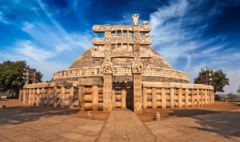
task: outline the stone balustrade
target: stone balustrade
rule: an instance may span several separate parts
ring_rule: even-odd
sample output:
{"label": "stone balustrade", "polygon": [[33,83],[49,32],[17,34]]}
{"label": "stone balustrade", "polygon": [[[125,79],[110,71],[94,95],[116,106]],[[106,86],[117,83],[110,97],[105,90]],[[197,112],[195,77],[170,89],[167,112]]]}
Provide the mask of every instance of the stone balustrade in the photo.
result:
{"label": "stone balustrade", "polygon": [[187,107],[192,106],[190,107],[214,105],[214,90],[213,86],[200,84],[190,84],[176,83],[148,82],[142,82],[142,105],[143,109],[146,108],[164,108],[168,107],[172,108],[179,107],[177,108]]}
{"label": "stone balustrade", "polygon": [[101,73],[101,68],[100,66],[98,67],[94,67],[78,68],[65,70],[59,71],[55,73],[54,72],[53,79],[54,80],[62,78],[75,77],[93,76],[103,76],[102,71]]}
{"label": "stone balustrade", "polygon": [[[25,85],[23,89],[20,93],[19,100],[26,104],[40,106],[67,107],[78,107],[82,110],[92,110],[94,111],[103,110],[103,82],[97,84],[93,84],[101,81],[89,79],[80,79],[79,81],[55,82],[44,83],[30,84]],[[162,82],[142,82],[141,88],[142,96],[142,108],[164,108],[175,108],[203,106],[214,105],[214,90],[213,86],[200,84],[193,84]],[[112,89],[111,102],[112,108],[121,108],[132,107],[134,102],[133,91],[133,87],[127,87],[123,86],[121,87],[116,87]]]}
{"label": "stone balustrade", "polygon": [[[75,77],[94,76],[103,76],[101,68],[99,67],[81,68],[80,69],[78,68],[65,70],[59,71],[53,75],[53,80],[59,79],[62,78]],[[161,68],[148,67],[143,71],[142,76],[151,76],[166,77],[180,79],[188,81],[189,80],[188,75],[189,74],[180,71],[171,69]],[[121,66],[114,66],[113,69],[113,74],[114,76],[121,75],[132,75],[132,67],[130,66],[123,67]]]}
{"label": "stone balustrade", "polygon": [[164,68],[160,68],[148,67],[142,74],[142,76],[158,76],[165,77],[174,78],[181,79],[189,81],[188,74],[177,70],[170,69]]}

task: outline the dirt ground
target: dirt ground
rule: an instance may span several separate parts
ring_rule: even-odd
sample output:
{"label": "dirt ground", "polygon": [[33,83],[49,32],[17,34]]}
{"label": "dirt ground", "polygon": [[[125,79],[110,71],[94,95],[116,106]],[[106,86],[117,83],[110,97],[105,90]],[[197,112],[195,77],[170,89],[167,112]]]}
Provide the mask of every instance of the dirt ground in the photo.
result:
{"label": "dirt ground", "polygon": [[[161,120],[165,120],[174,118],[185,117],[191,117],[191,116],[207,114],[221,112],[225,111],[238,110],[240,109],[240,103],[238,104],[237,104],[233,102],[225,102],[215,101],[215,104],[211,106],[196,107],[192,108],[193,107],[178,109],[180,108],[170,109],[172,108],[160,109],[162,108],[154,109],[149,108],[147,109],[143,109],[143,113],[141,114],[137,114],[140,119],[144,122],[154,121],[155,113],[156,112],[160,112],[161,116]],[[42,106],[34,106],[26,105],[21,102],[13,101],[0,101],[0,107],[2,107],[2,105],[6,105],[8,110],[17,110],[32,113],[39,113],[49,115],[62,115],[71,117],[82,118],[86,118],[87,120],[87,115],[88,111],[80,111],[79,108],[72,108],[74,109],[55,107],[57,108],[52,107]],[[106,113],[101,111],[92,111],[93,115],[93,119],[98,120],[105,121],[108,117],[110,113]]]}
{"label": "dirt ground", "polygon": [[[0,107],[1,109],[3,105],[6,105],[7,109],[12,110],[17,110],[32,113],[39,113],[49,115],[57,115],[73,117],[80,118],[86,118],[87,120],[87,115],[88,111],[80,111],[79,108],[72,108],[74,109],[66,108],[42,106],[32,106],[21,103],[23,102],[11,101],[0,101]],[[93,115],[93,119],[96,120],[105,121],[108,117],[110,113],[106,113],[101,111],[92,111]]]}
{"label": "dirt ground", "polygon": [[172,108],[160,109],[162,108],[154,109],[143,109],[143,113],[141,114],[137,114],[142,121],[145,122],[154,121],[155,114],[156,112],[160,112],[161,118],[161,120],[165,120],[174,118],[185,117],[191,117],[191,116],[207,114],[221,112],[235,110],[239,110],[240,108],[240,103],[229,102],[225,102],[215,101],[215,104],[211,106],[193,107],[185,108],[179,109],[181,108],[170,109]]}

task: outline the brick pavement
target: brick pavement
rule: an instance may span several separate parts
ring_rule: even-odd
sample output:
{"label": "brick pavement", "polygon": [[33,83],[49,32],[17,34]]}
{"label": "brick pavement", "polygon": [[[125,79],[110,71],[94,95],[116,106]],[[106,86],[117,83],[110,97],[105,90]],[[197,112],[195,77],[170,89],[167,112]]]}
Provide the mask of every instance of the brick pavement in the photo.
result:
{"label": "brick pavement", "polygon": [[111,113],[106,123],[103,121],[92,120],[65,116],[47,115],[38,113],[32,113],[13,110],[0,109],[0,142],[12,142],[16,141],[20,142],[35,141],[47,141],[51,142],[58,141],[58,142],[65,141],[73,142],[78,141],[112,142],[116,141],[143,142],[153,142],[157,141],[166,142],[170,141],[173,142],[177,141],[186,142],[184,141],[190,142],[194,141],[199,142],[223,142],[240,141],[240,111],[232,111],[208,114],[191,117],[186,117],[170,119],[161,121],[147,122],[143,123],[137,116],[136,114],[129,110],[125,109],[114,109]]}
{"label": "brick pavement", "polygon": [[193,141],[196,142],[230,142],[235,141],[240,142],[240,111],[227,111],[229,112],[224,112],[208,114],[204,115],[199,115],[192,117],[186,117],[154,122],[146,122],[145,125],[154,133],[157,138],[158,141],[167,142],[180,142],[178,141],[185,142]]}
{"label": "brick pavement", "polygon": [[127,109],[113,109],[97,141],[100,142],[120,142],[118,141],[127,142],[152,142],[156,141],[156,139],[152,132],[145,126],[135,113]]}
{"label": "brick pavement", "polygon": [[86,119],[76,118],[65,116],[61,116],[47,115],[35,113],[30,113],[12,110],[0,109],[0,142],[11,142],[15,141],[20,142],[36,141],[36,142],[40,141],[45,142],[43,141],[56,142],[67,141],[72,142],[79,141],[94,142],[102,128],[104,121],[90,120]]}

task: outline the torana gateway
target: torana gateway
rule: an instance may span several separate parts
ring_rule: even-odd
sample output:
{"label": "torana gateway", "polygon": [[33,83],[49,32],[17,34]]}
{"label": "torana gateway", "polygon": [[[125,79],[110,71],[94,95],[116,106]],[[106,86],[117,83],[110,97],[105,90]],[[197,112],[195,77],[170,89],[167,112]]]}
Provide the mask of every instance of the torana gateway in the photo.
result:
{"label": "torana gateway", "polygon": [[147,108],[164,108],[168,107],[172,108],[177,107],[181,108],[186,107],[204,106],[214,104],[214,99],[213,86],[200,84],[189,84],[188,74],[180,71],[174,70],[168,62],[157,52],[149,46],[152,42],[149,33],[151,29],[148,21],[144,21],[142,26],[138,24],[138,14],[133,14],[133,25],[96,25],[92,28],[95,33],[105,33],[105,38],[94,38],[92,41],[94,45],[80,56],[70,65],[68,69],[56,72],[53,76],[53,82],[48,83],[26,84],[21,92],[20,99],[25,103],[33,105],[40,105],[68,107],[79,107],[83,110],[91,110],[95,111],[102,110],[109,113],[113,108],[133,108],[135,113],[142,113],[142,109]]}

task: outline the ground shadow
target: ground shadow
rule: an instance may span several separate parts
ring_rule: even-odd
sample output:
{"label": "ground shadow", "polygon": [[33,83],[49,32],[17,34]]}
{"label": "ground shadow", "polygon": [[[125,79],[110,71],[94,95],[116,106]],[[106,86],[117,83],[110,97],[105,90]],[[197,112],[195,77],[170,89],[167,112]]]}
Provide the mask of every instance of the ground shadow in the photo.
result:
{"label": "ground shadow", "polygon": [[75,114],[79,112],[79,109],[75,109],[63,108],[56,107],[56,108],[48,106],[14,106],[8,107],[7,105],[7,109],[0,109],[0,126],[12,124],[16,125],[17,124],[21,124],[27,122],[39,120],[41,118],[46,118],[58,115],[70,115]]}
{"label": "ground shadow", "polygon": [[204,110],[202,109],[169,109],[172,111],[168,113],[169,116],[184,117],[190,117],[198,115],[201,115],[214,113],[218,113],[219,111]]}
{"label": "ground shadow", "polygon": [[216,133],[226,138],[231,138],[232,136],[236,137],[240,137],[240,111],[232,111],[220,112],[207,110],[193,109],[173,109],[171,113],[169,113],[170,116],[185,117],[190,117],[195,119],[196,120],[195,123],[197,123],[201,125],[201,127],[192,127],[188,126],[191,128],[203,131],[212,132]]}

